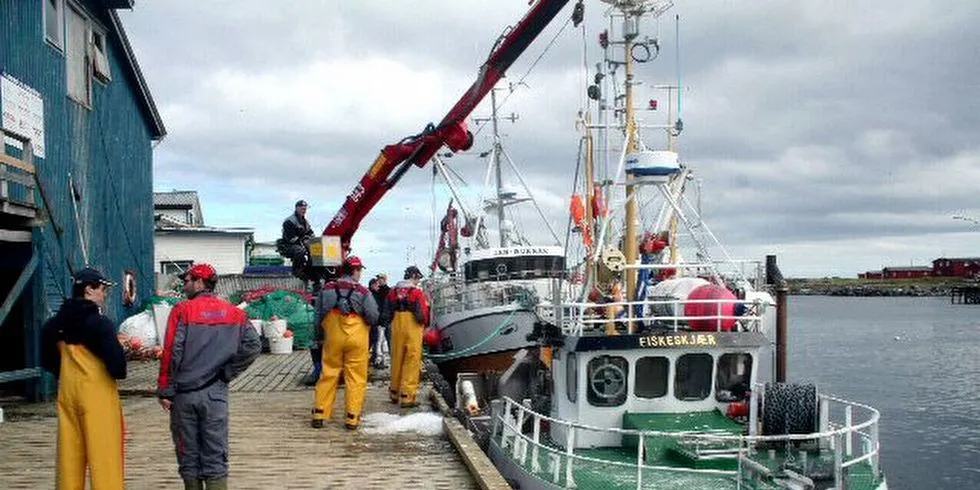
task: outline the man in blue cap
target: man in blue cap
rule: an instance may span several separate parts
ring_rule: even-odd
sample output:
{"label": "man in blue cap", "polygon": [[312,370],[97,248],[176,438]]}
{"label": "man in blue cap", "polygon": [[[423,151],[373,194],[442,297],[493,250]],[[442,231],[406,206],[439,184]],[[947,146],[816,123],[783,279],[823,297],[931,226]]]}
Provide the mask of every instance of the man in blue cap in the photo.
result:
{"label": "man in blue cap", "polygon": [[295,276],[306,281],[304,274],[309,255],[306,241],[314,236],[310,223],[305,216],[309,204],[304,200],[300,200],[295,203],[294,212],[283,221],[281,238],[277,243],[278,252],[292,261],[292,271]]}
{"label": "man in blue cap", "polygon": [[122,408],[116,380],[126,378],[127,369],[125,354],[118,340],[114,323],[103,314],[108,289],[114,284],[95,268],[85,268],[75,274],[72,289],[72,296],[63,303],[56,315],[45,323],[40,334],[41,363],[44,369],[58,378],[57,412],[58,419],[56,487],[63,489],[85,487],[86,469],[90,473],[92,488],[122,490],[124,486],[124,449]]}

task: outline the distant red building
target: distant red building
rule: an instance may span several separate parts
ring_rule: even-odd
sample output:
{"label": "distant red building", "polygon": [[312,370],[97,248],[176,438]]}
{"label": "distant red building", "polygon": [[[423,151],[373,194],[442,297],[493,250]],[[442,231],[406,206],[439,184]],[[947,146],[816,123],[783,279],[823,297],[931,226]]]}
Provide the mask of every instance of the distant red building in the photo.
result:
{"label": "distant red building", "polygon": [[973,257],[971,258],[940,258],[933,260],[933,275],[941,277],[956,277],[965,278],[980,277],[980,257]]}
{"label": "distant red building", "polygon": [[863,273],[859,273],[858,276],[859,279],[882,279],[883,275],[882,271],[868,271]]}
{"label": "distant red building", "polygon": [[933,276],[933,267],[921,266],[913,266],[911,267],[887,267],[882,269],[882,279],[908,279],[929,277]]}

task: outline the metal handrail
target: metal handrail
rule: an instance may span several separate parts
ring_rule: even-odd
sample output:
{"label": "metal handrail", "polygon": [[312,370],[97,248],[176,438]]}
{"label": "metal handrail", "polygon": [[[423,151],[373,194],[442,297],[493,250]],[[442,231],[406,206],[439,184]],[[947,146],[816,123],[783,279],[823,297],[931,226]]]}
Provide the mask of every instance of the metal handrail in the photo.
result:
{"label": "metal handrail", "polygon": [[[569,302],[558,305],[563,311],[562,327],[566,334],[581,335],[586,327],[607,324],[612,321],[641,322],[658,321],[673,323],[673,331],[680,331],[681,323],[693,320],[717,322],[715,331],[722,331],[722,322],[728,320],[735,320],[741,324],[741,331],[757,332],[762,330],[763,311],[766,305],[758,300],[706,299],[691,300],[671,299],[651,299],[636,301],[617,301],[605,303],[579,302]],[[717,314],[704,316],[672,315],[653,315],[633,316],[635,306],[646,307],[666,306],[675,311],[688,304],[717,304]],[[590,310],[598,310],[618,306],[622,307],[628,316],[621,318],[608,318],[602,315],[585,313]],[[729,304],[747,306],[749,313],[741,316],[723,315],[720,306]]]}
{"label": "metal handrail", "polygon": [[527,287],[517,284],[509,283],[471,283],[455,282],[440,285],[431,290],[433,310],[437,315],[480,308],[510,305],[527,299]]}
{"label": "metal handrail", "polygon": [[[563,454],[568,461],[566,465],[566,488],[573,487],[572,461],[578,460],[624,467],[637,467],[637,489],[642,488],[642,470],[742,476],[744,471],[754,471],[753,464],[742,464],[746,461],[765,467],[748,457],[750,447],[755,443],[766,442],[812,440],[828,440],[835,457],[835,475],[839,489],[845,468],[867,461],[877,472],[877,462],[880,450],[877,427],[880,416],[879,411],[867,405],[849,401],[828,395],[818,395],[822,409],[828,414],[831,401],[845,407],[847,420],[842,427],[808,434],[760,435],[725,435],[713,433],[677,432],[598,427],[576,422],[561,420],[538,413],[508,397],[503,397],[504,411],[494,411],[492,438],[499,438],[501,449],[506,451],[509,444],[505,439],[510,436],[518,438],[513,447],[513,459],[520,457],[522,466],[526,463],[529,447],[532,454],[532,465],[538,466],[540,449],[552,454]],[[643,464],[644,439],[650,437],[664,437],[680,440],[692,440],[698,442],[720,442],[737,443],[738,449],[731,454],[738,459],[739,469],[735,471],[653,466]],[[637,464],[633,464],[594,458],[575,454],[574,439],[576,431],[588,431],[637,437]],[[567,441],[564,450],[547,446],[540,441],[541,422],[560,425],[566,427]],[[851,412],[854,407],[868,411],[868,419],[856,425],[851,422]],[[853,457],[850,438],[855,434],[870,445],[861,445],[863,453]],[[533,436],[524,434],[522,428],[529,417],[533,420]],[[557,468],[553,477],[557,485],[559,479]]]}

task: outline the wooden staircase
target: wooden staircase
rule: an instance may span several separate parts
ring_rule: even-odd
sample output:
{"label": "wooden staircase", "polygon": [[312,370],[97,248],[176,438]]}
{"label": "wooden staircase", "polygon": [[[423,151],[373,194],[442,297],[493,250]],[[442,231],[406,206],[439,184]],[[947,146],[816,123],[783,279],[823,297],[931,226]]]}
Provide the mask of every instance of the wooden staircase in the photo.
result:
{"label": "wooden staircase", "polygon": [[[0,304],[0,328],[4,328],[4,322],[17,304],[35,272],[39,261],[38,251],[33,246],[33,229],[37,224],[39,208],[35,192],[38,186],[36,170],[33,159],[34,151],[30,140],[0,127],[0,245],[19,244],[32,250],[30,258],[20,271],[16,280]],[[38,332],[30,319],[24,319],[27,323],[24,330],[25,352],[28,365],[24,368],[0,373],[0,384],[24,380],[40,381],[43,373],[39,366],[38,351]],[[19,158],[7,153],[7,138],[11,138],[19,142],[23,150]],[[36,393],[40,390],[28,388],[28,393]],[[12,269],[16,275],[17,269]]]}

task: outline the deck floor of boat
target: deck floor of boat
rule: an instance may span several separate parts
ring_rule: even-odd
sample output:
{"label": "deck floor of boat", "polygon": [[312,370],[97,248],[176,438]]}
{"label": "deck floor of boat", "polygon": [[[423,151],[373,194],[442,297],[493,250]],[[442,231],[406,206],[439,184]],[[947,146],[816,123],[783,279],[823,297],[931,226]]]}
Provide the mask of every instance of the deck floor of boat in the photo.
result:
{"label": "deck floor of boat", "polygon": [[[626,447],[578,449],[575,454],[582,459],[574,459],[572,479],[579,490],[637,490],[637,453],[635,449]],[[740,488],[735,475],[673,471],[669,469],[693,469],[691,464],[665,452],[648,452],[644,466],[665,467],[661,469],[645,468],[640,475],[643,488],[662,490],[719,490]],[[521,466],[541,480],[565,486],[564,450],[557,445],[550,445],[551,451],[539,450],[537,468],[533,463],[533,452],[529,448],[527,458]],[[874,476],[868,464],[856,464],[849,468],[848,485],[849,490],[875,490],[881,484]],[[773,459],[769,459],[769,454],[761,452],[753,455],[753,459],[771,468],[777,468],[800,458],[777,453]],[[784,488],[772,482],[743,479],[741,488],[760,490],[773,490]],[[809,457],[809,465],[832,466],[832,453],[825,451],[822,455]],[[716,461],[701,468],[733,471],[738,469],[735,460],[724,462]],[[514,459],[512,445],[508,453]],[[516,459],[520,465],[521,450]]]}

